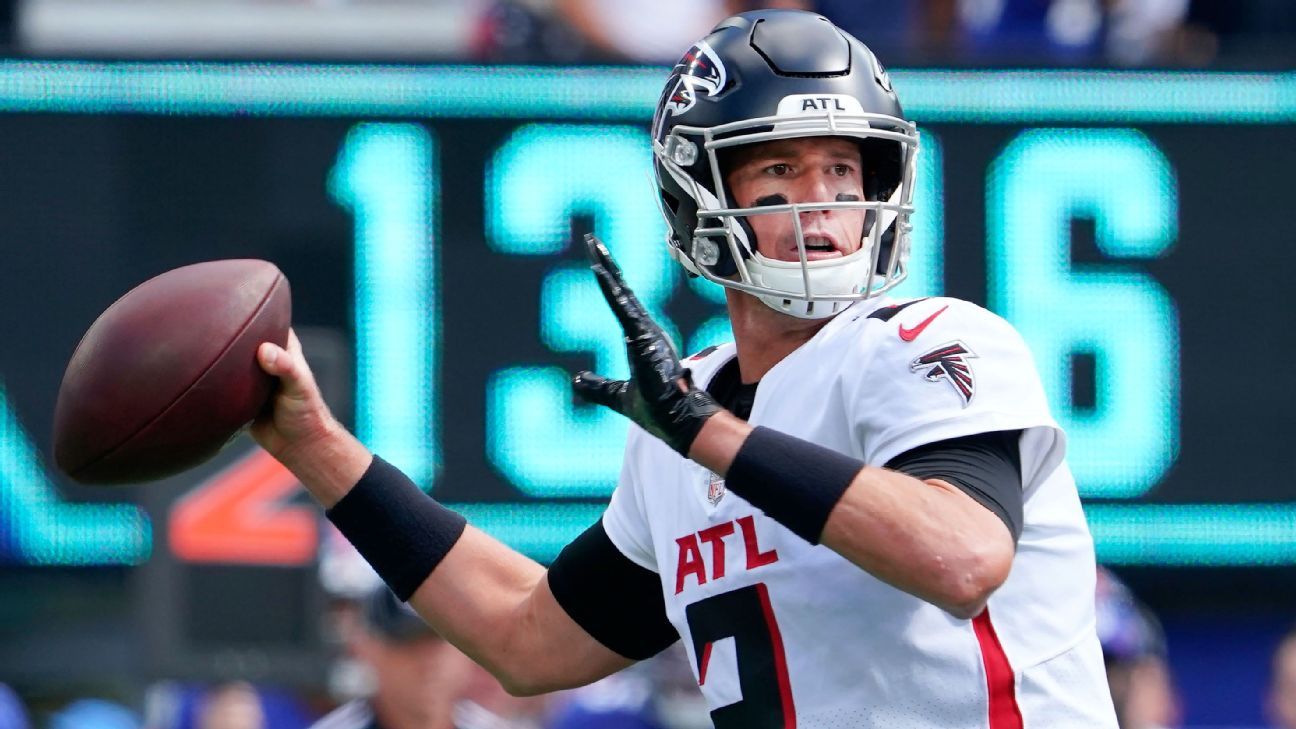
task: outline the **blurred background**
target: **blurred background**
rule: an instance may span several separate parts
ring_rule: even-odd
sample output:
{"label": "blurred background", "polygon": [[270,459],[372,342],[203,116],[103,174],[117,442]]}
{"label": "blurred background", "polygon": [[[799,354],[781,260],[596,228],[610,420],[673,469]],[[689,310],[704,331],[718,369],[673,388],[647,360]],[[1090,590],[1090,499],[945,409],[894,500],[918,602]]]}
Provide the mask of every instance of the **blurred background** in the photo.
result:
{"label": "blurred background", "polygon": [[[637,292],[689,350],[729,336],[719,292],[690,281],[666,258],[651,179],[647,124],[671,63],[721,16],[762,4],[710,0],[11,0],[0,4],[0,333],[0,729],[237,728],[363,727],[376,712],[391,729],[708,727],[684,659],[672,652],[587,690],[539,701],[516,701],[435,636],[417,631],[281,468],[244,439],[197,472],[145,487],[98,489],[73,485],[49,465],[52,410],[63,368],[83,331],[114,299],[145,279],[179,265],[221,257],[265,257],[293,282],[294,319],[331,405],[366,442],[486,530],[544,562],[598,516],[617,475],[624,423],[570,401],[566,373],[583,368],[623,373],[618,334],[571,241],[594,229],[611,245]],[[1290,177],[1296,163],[1296,3],[1279,0],[824,0],[779,4],[820,10],[878,51],[923,139],[912,274],[900,295],[949,294],[985,304],[1017,324],[1032,348],[1069,447],[1105,572],[1095,596],[1109,671],[1125,727],[1296,727],[1296,503],[1290,286],[1296,260]]]}

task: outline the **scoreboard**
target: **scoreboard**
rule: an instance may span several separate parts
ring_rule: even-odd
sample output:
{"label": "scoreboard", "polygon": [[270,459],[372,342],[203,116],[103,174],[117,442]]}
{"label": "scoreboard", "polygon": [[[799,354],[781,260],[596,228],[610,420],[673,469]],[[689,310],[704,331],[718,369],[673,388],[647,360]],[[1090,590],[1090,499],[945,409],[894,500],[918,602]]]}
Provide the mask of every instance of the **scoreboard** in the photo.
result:
{"label": "scoreboard", "polygon": [[[0,327],[0,556],[9,573],[73,566],[131,568],[155,591],[190,584],[195,604],[216,601],[226,567],[309,572],[329,538],[317,510],[303,500],[291,476],[244,441],[208,467],[154,486],[108,490],[75,486],[51,469],[49,432],[59,376],[81,333],[116,296],[153,274],[202,259],[248,256],[277,262],[293,283],[294,313],[335,409],[365,442],[475,524],[542,561],[598,518],[616,480],[627,423],[607,411],[572,403],[567,378],[578,369],[625,374],[619,332],[573,242],[591,229],[609,244],[635,290],[685,350],[695,350],[729,336],[722,295],[667,260],[653,186],[647,127],[664,69],[8,61],[0,63]],[[922,133],[911,276],[897,295],[949,294],[983,303],[1015,324],[1030,346],[1061,424],[1102,562],[1132,567],[1296,567],[1296,489],[1291,484],[1296,396],[1285,366],[1296,357],[1289,293],[1296,260],[1290,174],[1296,167],[1296,75],[1292,74],[896,70],[892,80]],[[178,608],[157,607],[160,624],[177,620]]]}

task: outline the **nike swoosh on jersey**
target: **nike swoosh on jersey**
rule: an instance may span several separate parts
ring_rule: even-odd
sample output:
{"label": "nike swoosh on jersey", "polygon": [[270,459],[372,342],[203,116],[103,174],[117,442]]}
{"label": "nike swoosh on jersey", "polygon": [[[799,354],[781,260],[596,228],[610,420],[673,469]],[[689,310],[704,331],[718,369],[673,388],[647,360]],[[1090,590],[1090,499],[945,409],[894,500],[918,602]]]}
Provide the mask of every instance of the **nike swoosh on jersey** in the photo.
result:
{"label": "nike swoosh on jersey", "polygon": [[906,342],[912,342],[941,314],[948,308],[948,304],[932,314],[912,328],[907,328],[901,325],[898,330],[900,339]]}

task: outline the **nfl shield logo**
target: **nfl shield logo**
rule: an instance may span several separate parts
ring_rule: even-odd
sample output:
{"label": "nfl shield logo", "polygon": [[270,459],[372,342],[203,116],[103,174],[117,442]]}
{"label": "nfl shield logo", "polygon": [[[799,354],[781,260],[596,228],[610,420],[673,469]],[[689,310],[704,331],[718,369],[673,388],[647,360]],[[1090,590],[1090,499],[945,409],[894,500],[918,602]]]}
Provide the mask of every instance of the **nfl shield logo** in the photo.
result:
{"label": "nfl shield logo", "polygon": [[725,480],[713,472],[710,476],[707,494],[707,500],[712,506],[716,506],[726,494]]}

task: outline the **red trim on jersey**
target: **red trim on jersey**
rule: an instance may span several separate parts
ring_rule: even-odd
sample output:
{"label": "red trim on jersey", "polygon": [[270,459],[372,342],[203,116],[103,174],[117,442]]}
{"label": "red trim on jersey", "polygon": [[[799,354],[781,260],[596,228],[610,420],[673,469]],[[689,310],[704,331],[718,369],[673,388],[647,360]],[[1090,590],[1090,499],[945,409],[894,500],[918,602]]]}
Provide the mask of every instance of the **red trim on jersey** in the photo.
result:
{"label": "red trim on jersey", "polygon": [[796,714],[793,701],[781,634],[773,612],[766,585],[762,583],[755,583],[758,593],[771,639],[777,679],[782,699],[785,729],[796,729]]}
{"label": "red trim on jersey", "polygon": [[713,642],[707,642],[704,647],[702,656],[700,662],[698,685],[701,686],[705,684]]}
{"label": "red trim on jersey", "polygon": [[971,621],[979,644],[987,681],[989,729],[1023,729],[1023,720],[1015,695],[1015,678],[1014,673],[992,624],[988,607]]}

